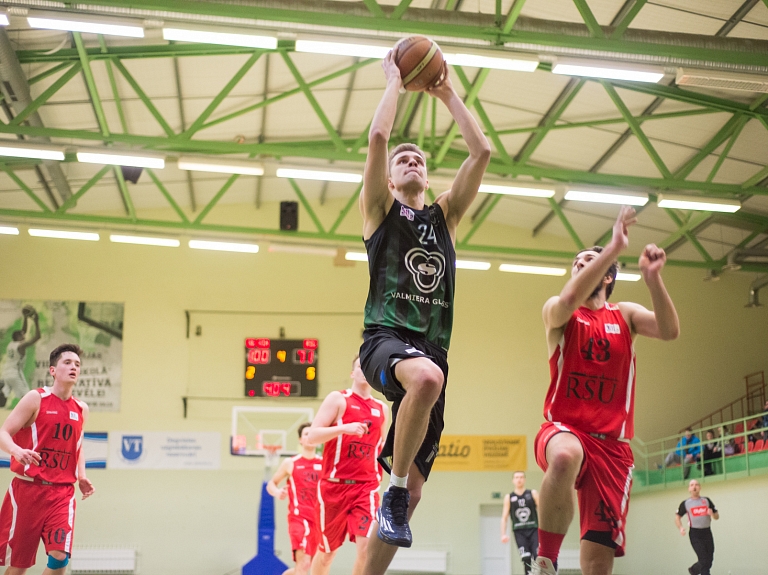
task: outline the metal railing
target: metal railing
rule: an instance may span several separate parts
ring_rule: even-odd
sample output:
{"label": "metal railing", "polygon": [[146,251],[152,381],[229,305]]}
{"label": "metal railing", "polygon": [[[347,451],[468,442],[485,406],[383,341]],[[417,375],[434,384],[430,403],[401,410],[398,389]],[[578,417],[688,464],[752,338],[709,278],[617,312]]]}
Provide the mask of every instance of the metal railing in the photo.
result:
{"label": "metal railing", "polygon": [[[722,425],[726,422],[754,415],[762,412],[766,398],[766,390],[764,372],[760,371],[745,376],[746,394],[702,418],[690,424],[691,428],[702,428],[706,426]],[[684,428],[679,432],[684,433]]]}
{"label": "metal railing", "polygon": [[[646,443],[635,437],[630,443],[635,456],[634,491],[662,489],[671,484],[678,488],[685,481],[695,478],[702,482],[713,481],[722,481],[728,478],[743,477],[760,473],[768,473],[768,427],[754,427],[762,424],[768,413],[761,413],[695,429],[692,434],[699,438],[700,443],[696,444],[700,449],[698,460],[692,463],[686,463],[683,456],[680,463],[664,464],[670,453],[678,451],[678,443],[684,435],[682,433]],[[704,445],[713,443],[718,444],[721,449],[716,457],[704,459]],[[732,455],[726,455],[725,447],[729,444],[736,446],[737,451]],[[706,435],[707,431],[712,431],[716,437],[707,440]],[[728,429],[727,433],[720,435],[720,430],[723,426]],[[687,445],[679,449],[685,452],[691,445]]]}

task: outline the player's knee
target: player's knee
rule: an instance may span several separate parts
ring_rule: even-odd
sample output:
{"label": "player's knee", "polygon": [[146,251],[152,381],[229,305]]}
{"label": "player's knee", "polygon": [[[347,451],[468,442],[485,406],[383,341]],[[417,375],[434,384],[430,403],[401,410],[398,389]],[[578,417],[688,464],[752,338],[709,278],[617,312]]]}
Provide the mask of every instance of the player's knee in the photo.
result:
{"label": "player's knee", "polygon": [[324,566],[328,566],[332,563],[335,553],[336,552],[326,553],[318,552],[313,561],[317,561],[320,565]]}
{"label": "player's knee", "polygon": [[583,459],[583,453],[578,446],[562,446],[547,456],[549,470],[555,475],[577,474]]}
{"label": "player's knee", "polygon": [[56,550],[52,550],[48,555],[47,567],[52,570],[56,570],[65,568],[69,561],[69,555],[64,552]]}
{"label": "player's knee", "polygon": [[411,375],[412,385],[409,386],[408,393],[412,393],[424,400],[432,403],[436,402],[443,387],[444,379],[443,374],[439,367],[429,361],[424,361],[417,367],[413,371]]}

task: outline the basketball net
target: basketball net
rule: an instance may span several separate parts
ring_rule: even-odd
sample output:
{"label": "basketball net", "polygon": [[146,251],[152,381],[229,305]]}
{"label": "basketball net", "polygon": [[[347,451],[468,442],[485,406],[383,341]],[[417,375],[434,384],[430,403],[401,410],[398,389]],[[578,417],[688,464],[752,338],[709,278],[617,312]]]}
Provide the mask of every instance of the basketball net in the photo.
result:
{"label": "basketball net", "polygon": [[268,476],[274,471],[278,464],[280,457],[280,452],[282,449],[282,445],[278,444],[274,445],[268,445],[264,444],[262,447],[265,451],[264,459],[265,461],[265,475]]}

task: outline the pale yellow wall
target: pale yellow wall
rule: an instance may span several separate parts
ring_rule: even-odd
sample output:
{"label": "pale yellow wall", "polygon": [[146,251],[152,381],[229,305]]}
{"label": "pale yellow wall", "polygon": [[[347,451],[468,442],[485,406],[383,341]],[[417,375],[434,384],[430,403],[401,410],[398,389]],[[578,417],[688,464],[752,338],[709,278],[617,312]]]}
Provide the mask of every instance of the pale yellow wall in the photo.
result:
{"label": "pale yellow wall", "polygon": [[[92,414],[89,430],[219,430],[223,436],[222,471],[210,472],[90,471],[98,493],[79,507],[75,538],[77,545],[136,544],[140,550],[143,575],[216,575],[235,569],[251,557],[255,549],[255,516],[262,471],[257,462],[237,460],[226,454],[230,407],[226,402],[197,403],[183,420],[181,396],[200,386],[200,377],[190,377],[191,365],[207,364],[218,392],[241,393],[242,348],[227,351],[215,340],[206,347],[206,319],[202,317],[203,335],[200,340],[186,340],[184,309],[287,312],[322,311],[361,313],[367,289],[366,265],[336,269],[329,258],[264,252],[250,255],[148,247],[41,239],[25,236],[0,238],[0,298],[125,301],[122,412]],[[530,486],[537,487],[542,477],[532,458],[532,442],[539,425],[548,372],[540,310],[545,298],[558,292],[565,280],[494,272],[459,271],[454,337],[451,349],[446,434],[527,434]],[[674,343],[638,342],[637,430],[640,437],[650,439],[671,433],[695,418],[742,393],[742,375],[768,367],[768,310],[743,308],[751,275],[731,274],[716,283],[704,283],[698,270],[668,269],[664,275],[681,314],[682,337]],[[503,473],[434,474],[413,523],[417,547],[446,548],[451,551],[451,574],[472,575],[481,572],[478,539],[479,505],[493,503],[491,492],[507,490],[511,479]],[[253,316],[233,323],[233,329],[272,330],[285,325],[288,337],[319,337],[321,341],[321,395],[348,384],[349,360],[360,342],[361,315],[322,320],[310,316]],[[616,298],[650,302],[643,285],[621,283]],[[284,505],[279,503],[277,545],[289,557],[284,526]],[[339,555],[333,574],[349,573],[351,549]],[[573,528],[565,545],[575,547],[578,536]]]}

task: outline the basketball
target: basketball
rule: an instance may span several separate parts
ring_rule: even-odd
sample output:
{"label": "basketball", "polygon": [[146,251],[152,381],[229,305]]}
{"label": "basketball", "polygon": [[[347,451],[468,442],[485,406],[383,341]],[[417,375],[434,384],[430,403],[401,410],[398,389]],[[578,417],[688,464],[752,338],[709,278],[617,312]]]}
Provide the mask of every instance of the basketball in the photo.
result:
{"label": "basketball", "polygon": [[393,49],[393,60],[400,71],[404,88],[409,91],[422,91],[440,84],[445,78],[447,71],[445,61],[438,45],[429,38],[422,36],[412,36],[400,40]]}

